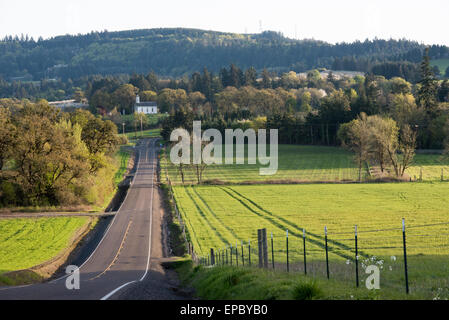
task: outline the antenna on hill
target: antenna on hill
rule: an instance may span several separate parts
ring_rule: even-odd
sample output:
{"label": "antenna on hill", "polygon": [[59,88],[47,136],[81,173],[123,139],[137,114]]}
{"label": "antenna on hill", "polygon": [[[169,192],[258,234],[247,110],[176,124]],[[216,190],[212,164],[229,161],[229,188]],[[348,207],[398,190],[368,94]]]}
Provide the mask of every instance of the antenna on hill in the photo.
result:
{"label": "antenna on hill", "polygon": [[263,30],[262,29],[262,20],[259,20],[259,31],[261,34]]}

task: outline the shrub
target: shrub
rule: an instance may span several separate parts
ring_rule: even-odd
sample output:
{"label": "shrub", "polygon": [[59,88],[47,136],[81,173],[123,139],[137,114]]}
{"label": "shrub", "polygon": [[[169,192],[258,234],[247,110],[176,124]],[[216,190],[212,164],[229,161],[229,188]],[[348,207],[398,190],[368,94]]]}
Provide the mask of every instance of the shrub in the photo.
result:
{"label": "shrub", "polygon": [[315,281],[310,281],[308,282],[301,282],[296,285],[293,289],[293,298],[296,300],[307,300],[318,299],[323,296],[323,293]]}

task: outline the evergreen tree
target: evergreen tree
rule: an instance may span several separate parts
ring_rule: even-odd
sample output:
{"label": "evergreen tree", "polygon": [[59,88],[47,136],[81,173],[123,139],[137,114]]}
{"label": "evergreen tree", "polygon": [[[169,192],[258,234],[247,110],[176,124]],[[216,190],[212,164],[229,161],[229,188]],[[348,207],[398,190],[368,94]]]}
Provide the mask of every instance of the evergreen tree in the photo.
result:
{"label": "evergreen tree", "polygon": [[432,68],[430,64],[429,52],[429,48],[426,47],[425,54],[421,63],[421,76],[420,87],[417,93],[417,99],[418,103],[421,107],[426,109],[427,112],[431,112],[436,106],[437,84]]}

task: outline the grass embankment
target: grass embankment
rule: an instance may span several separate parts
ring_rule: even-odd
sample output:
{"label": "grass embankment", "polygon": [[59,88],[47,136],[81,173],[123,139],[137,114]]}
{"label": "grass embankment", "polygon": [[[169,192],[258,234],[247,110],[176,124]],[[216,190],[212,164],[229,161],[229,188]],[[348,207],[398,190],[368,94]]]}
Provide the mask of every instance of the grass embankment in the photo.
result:
{"label": "grass embankment", "polygon": [[36,212],[71,212],[75,213],[90,212],[100,212],[105,210],[116,193],[118,185],[122,180],[128,168],[129,162],[132,152],[131,147],[135,144],[129,143],[126,145],[122,145],[119,149],[108,161],[105,168],[100,169],[98,173],[90,178],[86,198],[89,203],[76,205],[46,206],[20,207],[14,207],[0,208],[0,212],[27,212],[31,213]]}
{"label": "grass embankment", "polygon": [[[245,164],[235,164],[225,165],[223,159],[223,164],[207,166],[203,174],[203,181],[208,180],[219,180],[223,182],[238,183],[251,181],[256,183],[267,181],[285,180],[310,182],[353,181],[358,179],[358,170],[354,163],[352,154],[344,149],[335,147],[309,146],[287,145],[279,145],[278,156],[279,160],[277,174],[269,176],[263,176],[259,174],[259,165],[249,164],[247,154],[245,157]],[[181,178],[178,167],[171,164],[169,159],[163,159],[161,162],[162,169],[167,168],[169,176],[174,183],[181,183]],[[185,183],[196,183],[196,173],[195,168],[191,167],[185,170]],[[362,175],[366,176],[367,173],[365,169]]]}
{"label": "grass embankment", "polygon": [[[92,201],[92,205],[89,209],[90,212],[97,212],[104,211],[113,198],[117,190],[119,184],[122,180],[127,170],[132,151],[130,148],[133,144],[121,145],[119,149],[113,156],[111,164],[106,168],[102,168],[108,172],[104,174],[104,179],[97,178],[96,185],[97,183],[97,188],[92,188],[93,193],[91,197]],[[107,180],[103,182],[99,180]],[[98,192],[99,189],[102,192]]]}
{"label": "grass embankment", "polygon": [[[245,164],[234,164],[228,165],[224,164],[207,166],[203,174],[203,181],[227,183],[243,183],[248,182],[253,183],[276,182],[339,182],[358,181],[358,170],[354,162],[353,154],[339,147],[289,145],[279,145],[278,156],[279,161],[277,173],[270,176],[263,176],[259,174],[259,165],[248,164],[248,157],[245,158]],[[437,181],[441,179],[441,170],[443,170],[445,180],[449,180],[449,159],[444,159],[441,155],[425,154],[417,154],[411,166],[406,173],[413,179],[419,179],[421,167],[423,174],[423,181]],[[173,183],[177,184],[181,183],[180,169],[169,161],[169,155],[163,155],[161,162],[161,168],[167,171]],[[185,184],[195,184],[197,181],[195,167],[187,166],[185,170]],[[363,171],[363,180],[369,180],[366,166]]]}
{"label": "grass embankment", "polygon": [[[4,219],[0,220],[0,284],[6,284],[11,285],[31,281],[42,280],[41,274],[31,272],[26,274],[29,279],[13,278],[5,274],[6,273],[30,268],[51,260],[61,254],[71,246],[76,239],[80,230],[85,227],[90,222],[90,218],[86,217],[58,217],[54,218],[24,218]],[[92,222],[91,227],[95,225],[96,219]]]}
{"label": "grass embankment", "polygon": [[219,266],[210,268],[201,266],[194,266],[191,260],[181,260],[170,265],[177,271],[184,286],[193,287],[198,297],[202,299],[213,300],[312,300],[320,299],[333,300],[343,299],[348,300],[399,299],[417,299],[422,298],[416,294],[406,295],[404,293],[378,290],[368,290],[362,287],[358,289],[348,283],[335,280],[313,279],[304,275],[281,272],[252,268],[242,268],[226,266]]}
{"label": "grass embankment", "polygon": [[[244,254],[248,260],[248,239],[252,242],[251,255],[254,264],[257,260],[257,229],[266,228],[269,236],[273,231],[275,261],[280,269],[285,270],[286,252],[286,230],[289,229],[289,259],[292,270],[302,271],[303,250],[302,229],[306,228],[307,236],[306,242],[309,273],[321,277],[325,276],[324,226],[328,227],[330,269],[331,277],[353,282],[355,272],[354,255],[354,226],[358,225],[359,237],[358,242],[361,261],[366,265],[374,263],[366,259],[375,256],[375,263],[382,263],[382,287],[403,291],[403,256],[401,219],[405,217],[407,226],[407,245],[411,290],[426,292],[429,298],[440,288],[446,290],[445,295],[449,296],[448,268],[445,262],[449,245],[449,224],[443,224],[449,222],[449,201],[447,197],[448,183],[388,183],[382,184],[338,184],[276,185],[174,187],[175,197],[192,242],[199,255],[208,255],[210,248],[222,249],[226,246],[238,244],[240,253],[242,240],[244,244]],[[364,267],[360,265],[360,274],[364,273]],[[271,247],[269,258],[271,266]]]}
{"label": "grass embankment", "polygon": [[[135,139],[146,138],[155,138],[160,137],[160,129],[158,128],[154,129],[150,129],[141,131],[131,132],[126,132],[125,135],[129,140]],[[122,136],[123,136],[123,134],[119,134]]]}

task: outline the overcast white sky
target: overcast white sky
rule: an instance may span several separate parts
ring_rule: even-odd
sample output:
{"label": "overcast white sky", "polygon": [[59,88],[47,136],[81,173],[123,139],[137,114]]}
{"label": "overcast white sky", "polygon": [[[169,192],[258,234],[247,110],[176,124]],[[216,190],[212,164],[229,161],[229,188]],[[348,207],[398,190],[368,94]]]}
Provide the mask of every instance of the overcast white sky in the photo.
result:
{"label": "overcast white sky", "polygon": [[85,33],[95,30],[100,31],[106,29],[112,31],[146,28],[173,27],[186,27],[242,33],[256,33],[260,31],[260,21],[263,30],[281,31],[286,36],[294,38],[313,38],[334,43],[338,42],[377,38],[406,38],[429,44],[449,44],[448,24],[449,0],[306,0],[289,1],[285,0],[221,0],[159,0],[155,1],[121,0],[30,0],[0,0],[0,36],[27,34],[36,38],[40,36],[47,38],[54,35]]}

